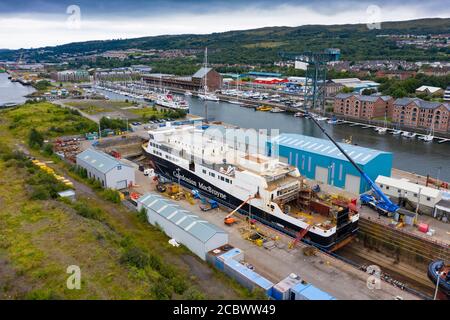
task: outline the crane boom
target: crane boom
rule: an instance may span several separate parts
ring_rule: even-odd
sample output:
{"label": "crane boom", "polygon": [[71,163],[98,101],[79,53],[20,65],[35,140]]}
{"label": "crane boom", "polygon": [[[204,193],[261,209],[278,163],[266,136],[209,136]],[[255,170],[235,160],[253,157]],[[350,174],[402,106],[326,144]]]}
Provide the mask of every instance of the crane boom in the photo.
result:
{"label": "crane boom", "polygon": [[[392,203],[390,199],[386,196],[378,186],[356,163],[344,150],[326,131],[313,116],[311,118],[313,121],[328,138],[331,141],[356,169],[370,186],[374,193],[377,201],[377,207],[389,213],[394,213],[400,208],[396,204]],[[362,194],[360,198],[363,203],[367,203],[372,201],[371,196],[366,194]]]}

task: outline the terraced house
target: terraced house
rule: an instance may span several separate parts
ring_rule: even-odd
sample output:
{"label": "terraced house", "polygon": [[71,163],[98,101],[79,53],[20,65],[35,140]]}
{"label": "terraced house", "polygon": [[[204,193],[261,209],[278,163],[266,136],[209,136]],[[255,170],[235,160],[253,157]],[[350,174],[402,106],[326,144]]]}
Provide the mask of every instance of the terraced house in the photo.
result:
{"label": "terraced house", "polygon": [[418,98],[402,98],[397,100],[394,102],[393,115],[393,122],[399,123],[399,124],[411,127],[434,129],[436,131],[446,132],[450,130],[449,122],[450,110],[450,105],[447,103],[426,101]]}
{"label": "terraced house", "polygon": [[333,110],[335,114],[343,115],[355,118],[364,119],[371,119],[380,117],[384,117],[385,113],[389,117],[391,116],[394,99],[389,96],[369,96],[350,93],[341,93],[336,95],[334,102]]}

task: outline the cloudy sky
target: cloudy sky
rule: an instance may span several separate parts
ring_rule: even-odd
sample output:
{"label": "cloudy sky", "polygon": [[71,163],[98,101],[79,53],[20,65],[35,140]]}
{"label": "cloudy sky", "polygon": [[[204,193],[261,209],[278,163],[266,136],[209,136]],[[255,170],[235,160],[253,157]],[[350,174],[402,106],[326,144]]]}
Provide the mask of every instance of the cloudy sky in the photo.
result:
{"label": "cloudy sky", "polygon": [[296,26],[312,24],[372,23],[376,21],[394,21],[434,17],[450,17],[450,7],[447,0],[414,0],[410,1],[398,0],[381,0],[377,1],[355,0],[328,1],[322,0],[197,0],[121,0],[0,0],[0,48],[27,48],[61,44],[79,41],[124,38],[168,34],[196,33],[196,34],[256,28],[267,26]]}

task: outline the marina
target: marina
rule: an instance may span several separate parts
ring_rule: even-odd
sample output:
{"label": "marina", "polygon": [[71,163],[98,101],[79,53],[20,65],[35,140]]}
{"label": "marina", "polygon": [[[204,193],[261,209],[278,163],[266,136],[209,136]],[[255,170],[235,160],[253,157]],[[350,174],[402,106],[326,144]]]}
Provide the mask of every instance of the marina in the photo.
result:
{"label": "marina", "polygon": [[[367,129],[374,129],[375,125],[366,125],[350,121],[340,121],[338,125],[326,124],[328,130],[334,138],[341,141],[353,136],[352,143],[357,145],[394,152],[393,166],[397,168],[422,175],[438,176],[444,180],[450,180],[450,170],[448,166],[448,155],[450,151],[449,139],[435,137],[435,143],[425,143],[417,139],[407,139],[395,134],[395,130],[388,130],[394,134],[374,135],[372,131]],[[252,128],[259,129],[278,130],[282,133],[297,133],[317,137],[324,137],[323,133],[319,131],[309,119],[302,117],[295,117],[291,114],[283,113],[258,112],[251,108],[244,108],[234,104],[221,101],[208,103],[208,121],[220,121],[243,127],[247,126],[251,118]],[[204,102],[193,96],[186,96],[186,100],[190,107],[190,113],[203,117],[205,109]],[[119,94],[106,92],[110,99],[122,100],[127,98]],[[365,131],[361,128],[368,127]],[[412,157],[417,161],[411,161]],[[428,164],[423,167],[423,163]]]}

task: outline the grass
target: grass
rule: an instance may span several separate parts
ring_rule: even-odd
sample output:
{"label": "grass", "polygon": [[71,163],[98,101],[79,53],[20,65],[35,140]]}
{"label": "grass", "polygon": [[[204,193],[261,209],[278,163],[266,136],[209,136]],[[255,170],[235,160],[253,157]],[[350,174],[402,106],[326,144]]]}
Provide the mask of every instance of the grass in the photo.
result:
{"label": "grass", "polygon": [[65,103],[70,106],[74,107],[88,114],[94,115],[100,113],[118,111],[116,110],[136,105],[132,102],[120,101],[91,100],[89,101],[75,101]]}
{"label": "grass", "polygon": [[4,112],[3,115],[7,115],[9,121],[7,129],[14,135],[23,139],[28,135],[30,128],[34,128],[41,133],[48,139],[66,135],[74,135],[89,132],[97,131],[97,126],[93,121],[83,118],[75,111],[62,108],[47,102],[40,103],[26,104]]}
{"label": "grass", "polygon": [[[241,297],[248,298],[242,288],[213,273],[209,280],[198,279],[192,276],[189,265],[179,257],[193,255],[184,247],[175,248],[168,244],[168,238],[163,232],[145,222],[139,215],[131,212],[116,201],[116,195],[108,191],[91,190],[86,194],[77,191],[77,202],[54,198],[54,192],[59,190],[56,182],[36,168],[16,150],[27,151],[24,145],[30,129],[35,128],[44,134],[45,138],[56,137],[56,132],[49,129],[56,124],[64,134],[77,134],[76,124],[91,124],[79,115],[48,103],[38,103],[0,112],[0,201],[2,205],[0,211],[0,262],[5,262],[9,269],[0,268],[0,278],[5,280],[0,289],[0,298],[15,299],[190,299],[216,298],[235,299]],[[41,150],[28,150],[32,155],[42,160],[51,159],[55,162],[52,166],[57,173],[67,176],[77,176],[76,172],[70,172],[68,165],[55,157],[48,156]],[[70,290],[66,288],[67,268],[70,264],[80,266],[82,274],[81,290]],[[205,293],[209,287],[220,288],[210,293]],[[86,182],[79,176],[77,182]],[[200,264],[204,269],[209,267]]]}

